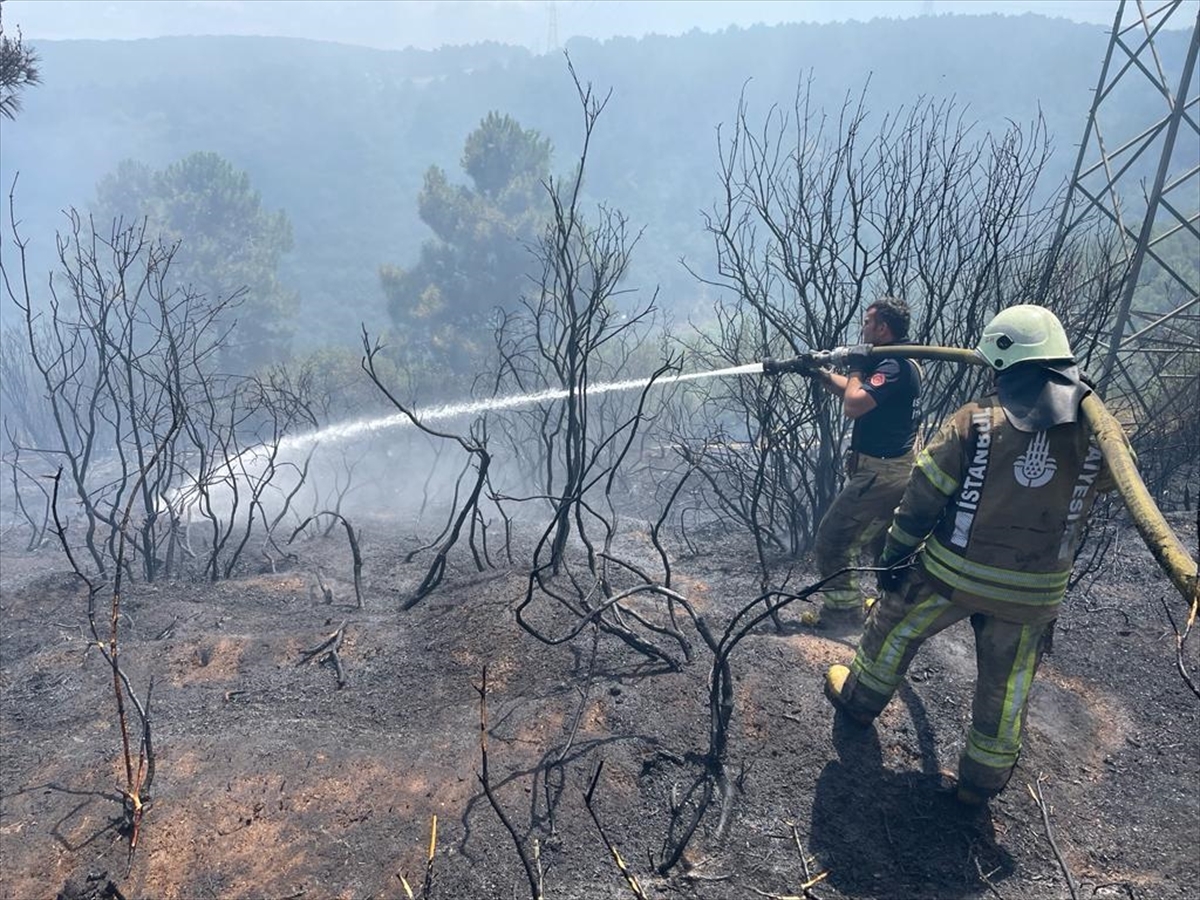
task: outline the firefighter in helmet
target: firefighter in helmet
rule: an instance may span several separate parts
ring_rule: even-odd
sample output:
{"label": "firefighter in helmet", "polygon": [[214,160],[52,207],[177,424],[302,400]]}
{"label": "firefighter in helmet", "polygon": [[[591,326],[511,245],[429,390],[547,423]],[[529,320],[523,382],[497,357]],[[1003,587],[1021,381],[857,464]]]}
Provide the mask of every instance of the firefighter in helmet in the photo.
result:
{"label": "firefighter in helmet", "polygon": [[1017,305],[999,312],[984,329],[977,351],[994,371],[995,391],[960,408],[920,453],[888,532],[879,575],[882,598],[870,609],[862,641],[850,666],[834,665],[826,673],[825,694],[839,712],[866,726],[884,710],[924,640],[968,616],[974,631],[977,673],[971,723],[959,764],[957,799],[968,805],[980,805],[1005,788],[1018,759],[1029,690],[1058,615],[1084,524],[1098,492],[1113,487],[1097,445],[1081,415],[1080,404],[1090,390],[1081,375],[1062,324],[1052,312],[1038,305]]}

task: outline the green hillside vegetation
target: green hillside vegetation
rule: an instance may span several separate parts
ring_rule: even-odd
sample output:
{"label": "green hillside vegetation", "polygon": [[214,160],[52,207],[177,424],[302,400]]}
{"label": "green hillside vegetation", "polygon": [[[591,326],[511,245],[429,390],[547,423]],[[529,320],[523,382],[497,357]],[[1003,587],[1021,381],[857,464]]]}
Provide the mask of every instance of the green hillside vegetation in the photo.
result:
{"label": "green hillside vegetation", "polygon": [[232,309],[217,322],[220,329],[232,332],[222,343],[221,364],[225,371],[249,370],[288,359],[295,322],[296,293],[279,285],[277,274],[280,257],[292,249],[291,227],[284,213],[263,211],[259,195],[251,189],[248,178],[215,153],[199,151],[159,171],[128,159],[99,184],[93,218],[99,228],[108,222],[134,223],[144,219],[146,230],[169,244],[180,244],[171,266],[169,284],[181,290],[189,289],[214,300],[226,295],[233,298]]}
{"label": "green hillside vegetation", "polygon": [[[53,261],[54,231],[65,227],[62,209],[101,209],[97,186],[126,160],[161,171],[197,152],[213,152],[248,179],[264,210],[282,213],[292,225],[293,250],[279,258],[279,282],[299,296],[294,346],[355,342],[362,322],[377,332],[391,324],[380,271],[414,267],[431,233],[417,207],[427,170],[437,166],[453,184],[469,184],[459,164],[465,140],[493,110],[545,138],[552,145],[551,173],[570,172],[580,153],[577,103],[563,56],[492,44],[427,51],[393,52],[294,39],[196,37],[130,41],[39,41],[43,83],[27,94],[20,117],[4,124],[1,172],[6,192],[19,171],[15,203],[36,272],[45,272]],[[762,120],[773,105],[789,108],[803,89],[835,119],[846,98],[864,92],[874,124],[929,97],[949,99],[979,133],[1044,117],[1056,149],[1041,190],[1052,191],[1069,175],[1107,39],[1105,28],[1030,16],[956,16],[846,24],[732,28],[721,33],[604,41],[572,40],[566,49],[582,79],[613,95],[589,155],[588,200],[620,208],[635,227],[645,227],[628,281],[635,288],[663,287],[659,304],[680,317],[712,310],[713,299],[680,264],[681,257],[700,272],[710,269],[713,252],[701,216],[718,198],[718,127],[731,124],[743,92],[751,120]],[[1165,34],[1159,52],[1183,53],[1185,34]]]}

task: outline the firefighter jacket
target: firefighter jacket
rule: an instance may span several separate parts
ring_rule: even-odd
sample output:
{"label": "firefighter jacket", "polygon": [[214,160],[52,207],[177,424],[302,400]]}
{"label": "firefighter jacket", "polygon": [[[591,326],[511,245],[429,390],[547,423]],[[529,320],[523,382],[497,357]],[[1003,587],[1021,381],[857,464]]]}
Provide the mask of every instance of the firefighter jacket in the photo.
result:
{"label": "firefighter jacket", "polygon": [[1056,619],[1084,524],[1097,492],[1114,488],[1099,450],[1084,421],[1071,422],[1028,434],[1010,425],[995,394],[961,407],[917,457],[914,469],[890,528],[881,564],[892,564],[921,547],[917,568],[934,590],[958,605],[1012,622],[1034,624]]}

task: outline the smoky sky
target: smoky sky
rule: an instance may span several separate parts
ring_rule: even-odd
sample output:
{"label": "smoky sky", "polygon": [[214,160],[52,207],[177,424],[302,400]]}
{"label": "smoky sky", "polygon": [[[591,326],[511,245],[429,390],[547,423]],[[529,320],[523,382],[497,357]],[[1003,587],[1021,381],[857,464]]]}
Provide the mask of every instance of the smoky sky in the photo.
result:
{"label": "smoky sky", "polygon": [[950,14],[1036,14],[1110,26],[1118,6],[1116,0],[754,0],[687,2],[680,0],[346,0],[76,0],[6,0],[3,10],[7,30],[19,26],[28,39],[135,39],[188,34],[266,35],[324,40],[388,49],[434,49],[441,46],[493,41],[524,46],[540,53],[577,36],[602,40],[618,36],[639,37],[649,34],[682,34],[694,29],[713,32],[732,26],[774,25],[785,22],[826,22]]}

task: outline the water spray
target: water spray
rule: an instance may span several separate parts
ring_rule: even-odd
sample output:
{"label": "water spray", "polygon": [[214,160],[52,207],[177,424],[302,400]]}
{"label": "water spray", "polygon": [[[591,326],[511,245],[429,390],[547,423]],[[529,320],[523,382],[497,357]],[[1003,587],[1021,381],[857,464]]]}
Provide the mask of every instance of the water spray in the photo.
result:
{"label": "water spray", "polygon": [[[562,400],[570,396],[572,389],[554,388],[542,391],[448,404],[413,411],[412,416],[402,413],[336,424],[311,432],[284,438],[275,444],[260,444],[243,451],[210,475],[206,483],[211,486],[242,477],[248,472],[262,472],[272,459],[298,452],[303,453],[322,443],[337,443],[388,429],[411,427],[415,418],[421,424],[490,412],[507,410]],[[668,385],[709,378],[762,374],[765,368],[762,361],[715,370],[594,384],[587,385],[585,392],[588,396]],[[193,482],[172,492],[171,505],[177,511],[190,509],[202,494],[201,486]]]}
{"label": "water spray", "polygon": [[[413,411],[413,417],[422,423],[455,418],[487,412],[512,409],[565,399],[573,392],[567,389],[555,388],[536,392],[449,404]],[[322,441],[340,441],[377,431],[412,425],[410,418],[405,413],[386,416],[329,426],[318,431],[283,439],[278,446],[279,451],[300,449]],[[755,362],[718,370],[666,376],[587,385],[586,392],[588,396],[639,389],[650,385],[661,386],[700,379],[764,373],[764,362]]]}

